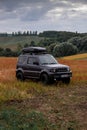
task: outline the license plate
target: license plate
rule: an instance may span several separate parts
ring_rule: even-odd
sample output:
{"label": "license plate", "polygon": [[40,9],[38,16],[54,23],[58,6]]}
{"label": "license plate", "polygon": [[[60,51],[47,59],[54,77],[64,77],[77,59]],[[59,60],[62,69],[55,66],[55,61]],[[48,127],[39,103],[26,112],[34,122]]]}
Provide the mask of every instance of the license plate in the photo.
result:
{"label": "license plate", "polygon": [[61,75],[62,78],[68,77],[68,75]]}

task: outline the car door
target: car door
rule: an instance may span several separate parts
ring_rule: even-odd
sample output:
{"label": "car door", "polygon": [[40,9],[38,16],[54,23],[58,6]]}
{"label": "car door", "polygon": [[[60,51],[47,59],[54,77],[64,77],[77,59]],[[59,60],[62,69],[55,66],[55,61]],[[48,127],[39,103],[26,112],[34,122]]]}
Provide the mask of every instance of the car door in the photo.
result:
{"label": "car door", "polygon": [[39,76],[41,69],[39,65],[38,58],[36,57],[28,57],[26,68],[27,72],[26,71],[26,76],[30,78],[39,78]]}

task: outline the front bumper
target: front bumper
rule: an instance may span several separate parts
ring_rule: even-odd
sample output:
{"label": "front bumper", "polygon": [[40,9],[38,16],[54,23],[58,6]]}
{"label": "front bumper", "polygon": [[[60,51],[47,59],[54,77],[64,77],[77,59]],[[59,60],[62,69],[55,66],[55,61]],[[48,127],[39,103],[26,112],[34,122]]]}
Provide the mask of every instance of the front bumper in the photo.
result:
{"label": "front bumper", "polygon": [[49,75],[51,79],[52,77],[54,80],[65,79],[63,78],[68,78],[72,77],[72,71],[68,72],[64,72],[56,73],[52,73]]}

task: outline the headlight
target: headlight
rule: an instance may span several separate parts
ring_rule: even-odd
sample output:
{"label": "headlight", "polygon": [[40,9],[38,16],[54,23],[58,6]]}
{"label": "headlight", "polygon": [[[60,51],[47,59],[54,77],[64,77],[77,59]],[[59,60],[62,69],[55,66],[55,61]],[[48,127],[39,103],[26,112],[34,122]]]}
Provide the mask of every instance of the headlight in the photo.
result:
{"label": "headlight", "polygon": [[55,73],[56,71],[56,69],[51,69],[50,72]]}
{"label": "headlight", "polygon": [[68,66],[67,71],[70,71],[70,68]]}

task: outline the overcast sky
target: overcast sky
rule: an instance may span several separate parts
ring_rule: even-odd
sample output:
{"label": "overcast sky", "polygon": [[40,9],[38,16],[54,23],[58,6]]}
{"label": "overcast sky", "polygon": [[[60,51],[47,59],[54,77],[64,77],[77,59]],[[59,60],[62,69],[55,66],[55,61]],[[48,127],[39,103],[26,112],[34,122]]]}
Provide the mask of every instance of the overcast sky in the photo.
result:
{"label": "overcast sky", "polygon": [[77,32],[75,31],[82,32],[87,32],[87,0],[0,0],[0,32],[26,31],[28,30],[41,32],[47,30],[68,31],[70,31]]}

